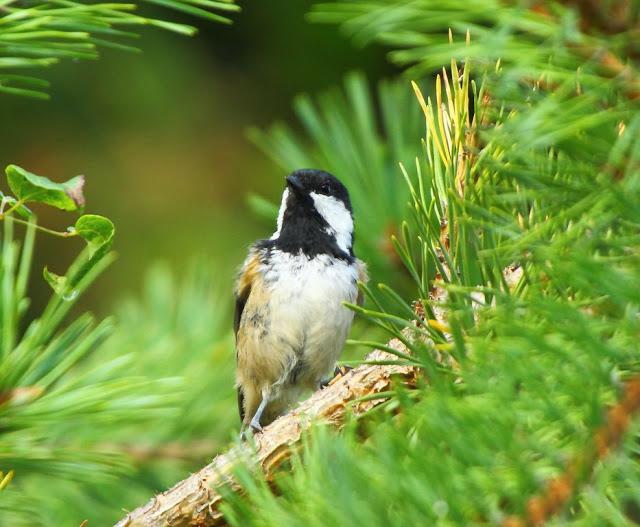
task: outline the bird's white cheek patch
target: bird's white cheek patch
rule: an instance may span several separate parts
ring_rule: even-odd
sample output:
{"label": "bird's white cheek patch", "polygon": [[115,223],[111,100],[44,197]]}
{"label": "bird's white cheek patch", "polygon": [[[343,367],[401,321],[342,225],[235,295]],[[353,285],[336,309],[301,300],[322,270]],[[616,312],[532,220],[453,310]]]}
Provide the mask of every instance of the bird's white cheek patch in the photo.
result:
{"label": "bird's white cheek patch", "polygon": [[351,213],[345,206],[343,202],[331,196],[314,193],[310,193],[311,198],[313,199],[315,208],[328,224],[335,234],[337,244],[345,252],[350,252],[352,246],[353,232],[353,219]]}

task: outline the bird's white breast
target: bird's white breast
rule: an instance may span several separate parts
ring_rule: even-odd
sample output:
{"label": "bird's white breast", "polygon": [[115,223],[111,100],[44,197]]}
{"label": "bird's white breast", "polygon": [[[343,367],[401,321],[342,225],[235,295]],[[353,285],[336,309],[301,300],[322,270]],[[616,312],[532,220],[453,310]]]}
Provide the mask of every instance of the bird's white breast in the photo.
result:
{"label": "bird's white breast", "polygon": [[353,312],[343,305],[344,301],[355,303],[357,298],[357,283],[358,273],[354,264],[326,255],[320,255],[310,258],[301,253],[293,254],[275,250],[265,265],[263,277],[266,286],[269,290],[269,317],[272,323],[270,328],[277,328],[278,335],[272,335],[299,354],[311,376],[324,377],[333,367],[342,349],[353,318]]}

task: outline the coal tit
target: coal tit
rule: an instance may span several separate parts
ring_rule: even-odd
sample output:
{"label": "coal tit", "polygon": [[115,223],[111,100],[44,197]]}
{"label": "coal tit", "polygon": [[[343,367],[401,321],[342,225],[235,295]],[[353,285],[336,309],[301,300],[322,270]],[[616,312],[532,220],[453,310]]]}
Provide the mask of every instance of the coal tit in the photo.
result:
{"label": "coal tit", "polygon": [[352,208],[346,187],[334,176],[321,170],[303,169],[294,172],[287,177],[277,220],[277,229],[269,239],[259,241],[252,245],[239,273],[235,289],[236,303],[234,322],[236,341],[238,403],[243,432],[249,426],[256,432],[280,415],[306,391],[317,389],[331,374],[340,355],[353,319],[353,313],[342,302],[360,303],[357,281],[366,281],[366,266],[354,255],[354,224]]}

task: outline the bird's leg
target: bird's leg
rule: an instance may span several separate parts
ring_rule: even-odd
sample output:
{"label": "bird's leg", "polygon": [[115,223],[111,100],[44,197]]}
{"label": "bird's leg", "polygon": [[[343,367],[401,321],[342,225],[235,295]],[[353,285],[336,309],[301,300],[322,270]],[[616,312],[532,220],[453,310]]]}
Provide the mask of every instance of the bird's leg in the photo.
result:
{"label": "bird's leg", "polygon": [[335,378],[339,376],[343,376],[354,368],[347,366],[336,366],[334,370],[334,374],[332,378],[329,378],[320,382],[319,386],[321,390],[322,389],[326,388]]}
{"label": "bird's leg", "polygon": [[260,423],[260,420],[268,402],[268,397],[263,396],[260,404],[256,412],[252,418],[250,423],[250,427],[256,432],[261,432],[263,429]]}

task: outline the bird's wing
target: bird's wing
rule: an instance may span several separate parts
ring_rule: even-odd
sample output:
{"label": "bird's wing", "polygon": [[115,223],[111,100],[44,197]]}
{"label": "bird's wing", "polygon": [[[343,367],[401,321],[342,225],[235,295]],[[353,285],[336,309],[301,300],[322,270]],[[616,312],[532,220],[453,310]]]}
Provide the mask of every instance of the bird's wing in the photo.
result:
{"label": "bird's wing", "polygon": [[[234,333],[236,338],[236,346],[238,341],[238,335],[242,314],[252,289],[252,285],[256,276],[259,271],[260,259],[258,252],[253,247],[240,270],[236,283],[235,293]],[[241,388],[237,387],[237,392],[238,408],[241,421],[244,419],[244,395]]]}
{"label": "bird's wing", "polygon": [[[359,259],[356,259],[355,265],[358,272],[358,281],[366,284],[369,278],[368,276],[367,267],[365,263]],[[364,303],[364,295],[359,288],[357,299],[357,305],[362,306]]]}
{"label": "bird's wing", "polygon": [[242,266],[237,278],[235,290],[235,299],[236,301],[234,319],[234,331],[237,341],[237,335],[243,311],[250,294],[253,282],[259,270],[260,262],[260,258],[258,252],[252,248],[248,256]]}

